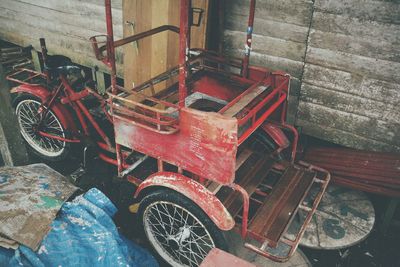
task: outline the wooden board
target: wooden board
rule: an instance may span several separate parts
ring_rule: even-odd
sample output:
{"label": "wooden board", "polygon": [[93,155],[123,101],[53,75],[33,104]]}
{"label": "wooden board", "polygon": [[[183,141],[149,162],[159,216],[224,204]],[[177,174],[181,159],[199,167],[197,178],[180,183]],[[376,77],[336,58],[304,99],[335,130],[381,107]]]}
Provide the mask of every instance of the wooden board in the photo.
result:
{"label": "wooden board", "polygon": [[[87,1],[73,0],[65,1],[43,0],[2,0],[0,3],[0,38],[11,42],[21,46],[33,45],[36,50],[40,50],[39,41],[40,36],[46,38],[49,54],[59,54],[67,56],[71,58],[73,62],[90,67],[98,66],[102,70],[107,71],[105,65],[96,60],[89,41],[89,38],[94,35],[105,34],[106,28],[104,9],[104,1],[91,0]],[[122,0],[116,0],[112,1],[113,7],[114,31],[117,39],[122,38],[122,13],[121,6]],[[118,50],[118,73],[121,74],[121,54]]]}
{"label": "wooden board", "polygon": [[[178,47],[179,43],[178,34],[171,32],[164,32],[138,41],[137,44],[131,44],[124,46],[124,79],[126,88],[131,88],[135,85],[138,85],[163,72],[177,65],[178,63]],[[179,26],[179,0],[123,0],[123,32],[125,37],[166,24]],[[191,33],[192,34],[191,47],[195,47],[204,48],[206,43],[206,37],[208,6],[208,1],[197,0],[193,2],[193,7],[203,8],[205,11],[202,23],[200,27],[193,27]],[[166,83],[162,83],[154,90],[157,92],[165,88]],[[134,22],[135,26],[133,31],[131,25],[127,24],[126,21]]]}
{"label": "wooden board", "polygon": [[[350,1],[342,0],[335,1],[327,0],[287,0],[279,1],[265,0],[256,2],[256,7],[252,51],[250,60],[253,64],[286,71],[292,76],[290,92],[288,117],[289,122],[301,126],[304,133],[353,148],[400,152],[400,127],[398,121],[400,110],[399,100],[400,94],[400,28],[399,23],[400,1],[354,0]],[[225,11],[224,50],[227,55],[238,57],[243,57],[248,15],[249,0],[231,0],[226,6]],[[322,113],[329,114],[329,118],[318,115]]]}
{"label": "wooden board", "polygon": [[352,246],[364,240],[369,234],[374,226],[375,218],[375,212],[372,204],[365,193],[337,186],[329,186],[319,206],[303,236],[300,245],[316,249],[339,249]]}
{"label": "wooden board", "polygon": [[304,133],[353,148],[398,152],[400,151],[400,126],[399,122],[400,110],[399,100],[400,92],[400,53],[399,40],[400,32],[399,21],[400,3],[395,1],[379,2],[371,0],[338,1],[316,0],[308,42],[308,47],[306,55],[297,124],[302,127]]}

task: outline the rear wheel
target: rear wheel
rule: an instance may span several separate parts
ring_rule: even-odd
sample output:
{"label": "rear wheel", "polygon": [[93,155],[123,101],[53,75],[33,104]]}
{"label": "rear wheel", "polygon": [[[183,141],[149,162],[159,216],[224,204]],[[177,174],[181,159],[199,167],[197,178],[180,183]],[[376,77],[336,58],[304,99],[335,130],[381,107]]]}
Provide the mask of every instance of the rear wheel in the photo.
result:
{"label": "rear wheel", "polygon": [[142,222],[145,233],[149,241],[157,253],[168,263],[173,266],[199,266],[211,249],[217,247],[227,251],[227,244],[223,233],[196,204],[184,196],[171,190],[158,190],[145,197],[140,203],[139,216]]}
{"label": "rear wheel", "polygon": [[44,113],[39,112],[41,105],[41,101],[37,98],[31,95],[24,94],[20,96],[14,101],[17,119],[21,130],[21,134],[28,145],[31,151],[43,159],[53,161],[57,161],[65,158],[69,152],[70,144],[64,141],[58,140],[44,136],[39,133],[40,131],[46,133],[63,138],[67,138],[67,134],[60,120],[52,109],[48,110],[41,124],[39,125]]}

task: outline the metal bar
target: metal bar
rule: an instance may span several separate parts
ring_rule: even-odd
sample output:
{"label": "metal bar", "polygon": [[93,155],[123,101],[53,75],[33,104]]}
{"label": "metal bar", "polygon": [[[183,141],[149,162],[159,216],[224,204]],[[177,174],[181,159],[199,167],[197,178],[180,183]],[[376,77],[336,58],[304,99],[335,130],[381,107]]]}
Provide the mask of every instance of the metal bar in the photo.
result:
{"label": "metal bar", "polygon": [[[172,25],[163,25],[156,28],[143,32],[134,35],[118,40],[114,42],[114,47],[118,47],[127,44],[131,42],[134,42],[146,37],[165,31],[171,31],[179,34],[181,30],[177,27]],[[104,49],[100,47],[100,51],[104,51]]]}
{"label": "metal bar", "polygon": [[180,31],[179,52],[179,106],[184,108],[185,104],[185,100],[187,96],[186,77],[187,79],[187,66],[186,62],[187,54],[187,50],[189,49],[189,45],[190,29],[188,21],[189,18],[190,0],[181,0],[180,13],[180,27],[181,33]]}
{"label": "metal bar", "polygon": [[163,172],[164,170],[164,164],[162,160],[161,159],[157,159],[158,172]]}
{"label": "metal bar", "polygon": [[133,124],[151,131],[156,132],[158,133],[167,135],[177,133],[175,132],[179,131],[178,125],[175,127],[173,128],[172,126],[170,130],[163,130],[159,131],[156,129],[145,125],[141,123],[136,122],[115,114],[114,113],[113,117],[128,123]]}
{"label": "metal bar", "polygon": [[114,40],[112,19],[112,15],[111,0],[105,0],[106,25],[107,27],[107,65],[110,67],[111,71],[110,76],[111,74],[111,84],[112,92],[116,94],[117,88],[116,89],[117,82],[116,72],[115,53]]}
{"label": "metal bar", "polygon": [[[76,103],[81,112],[85,115],[102,139],[106,142],[109,147],[112,147],[110,140],[95,120],[91,114],[85,106],[80,100],[78,100],[72,101],[70,98],[70,103]],[[77,94],[74,91],[64,76],[60,75],[60,78],[64,87],[68,93],[70,95],[66,96],[69,98],[71,95],[73,96]],[[50,107],[51,102],[48,106]]]}
{"label": "metal bar", "polygon": [[250,3],[250,11],[249,15],[247,33],[245,47],[245,54],[243,59],[242,72],[242,76],[247,78],[248,77],[249,59],[251,50],[252,42],[252,38],[254,19],[256,2],[255,0],[251,0]]}
{"label": "metal bar", "polygon": [[[155,119],[146,115],[141,114],[130,109],[116,106],[113,108],[121,115],[126,115],[135,117],[141,119],[145,120],[150,123],[153,124],[163,126],[171,126],[171,127],[177,124],[177,120],[169,117],[165,117],[165,116]],[[158,113],[153,114],[157,116],[161,115]],[[167,120],[162,120],[160,119],[164,118]],[[115,110],[113,114],[116,114]]]}
{"label": "metal bar", "polygon": [[248,94],[257,87],[263,84],[262,83],[261,81],[256,83],[255,83],[246,90],[239,95],[234,99],[231,101],[220,110],[219,113],[222,114],[228,109],[238,102],[241,99]]}
{"label": "metal bar", "polygon": [[248,223],[249,203],[249,196],[246,190],[237,184],[234,184],[234,183],[228,186],[242,194],[243,200],[243,206],[242,225],[241,234],[242,238],[245,238],[247,233]]}
{"label": "metal bar", "polygon": [[146,155],[144,156],[138,160],[133,164],[124,170],[121,174],[122,177],[126,176],[128,174],[136,168],[150,156]]}
{"label": "metal bar", "polygon": [[82,141],[78,139],[70,139],[58,136],[57,136],[50,134],[47,133],[42,131],[37,132],[42,136],[53,139],[65,142],[72,143],[79,143]]}
{"label": "metal bar", "polygon": [[259,119],[258,118],[254,125],[248,130],[239,138],[238,143],[239,144],[243,143],[258,127],[260,125],[273,113],[286,98],[286,94],[284,94],[284,95],[280,97],[278,101],[273,104]]}

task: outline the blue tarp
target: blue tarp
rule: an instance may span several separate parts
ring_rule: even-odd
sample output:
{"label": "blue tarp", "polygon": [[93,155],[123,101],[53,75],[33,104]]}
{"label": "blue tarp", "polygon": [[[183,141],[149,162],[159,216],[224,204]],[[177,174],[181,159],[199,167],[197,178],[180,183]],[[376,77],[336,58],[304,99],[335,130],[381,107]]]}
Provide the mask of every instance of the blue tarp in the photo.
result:
{"label": "blue tarp", "polygon": [[29,248],[21,245],[17,250],[0,249],[0,266],[76,266],[145,266],[147,267],[158,266],[157,262],[147,251],[120,235],[112,219],[117,210],[110,200],[101,192],[96,189],[91,189],[85,194],[76,198],[71,202],[64,203],[57,217],[52,224],[52,229],[42,242],[36,253]]}

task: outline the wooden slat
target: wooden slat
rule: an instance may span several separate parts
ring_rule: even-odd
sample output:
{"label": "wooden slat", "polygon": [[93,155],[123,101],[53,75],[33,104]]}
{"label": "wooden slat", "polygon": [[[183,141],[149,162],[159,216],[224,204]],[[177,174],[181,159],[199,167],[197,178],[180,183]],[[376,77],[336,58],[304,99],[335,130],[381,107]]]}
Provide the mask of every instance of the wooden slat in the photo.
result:
{"label": "wooden slat", "polygon": [[233,117],[245,107],[258,96],[270,87],[263,85],[258,85],[260,86],[256,86],[240,99],[239,101],[229,108],[224,112],[223,113],[224,116]]}
{"label": "wooden slat", "polygon": [[[178,34],[171,32],[163,32],[138,41],[137,48],[131,44],[124,46],[124,61],[129,63],[124,65],[124,73],[125,87],[132,88],[133,84],[138,85],[163,72],[170,69],[178,64],[178,56],[179,38]],[[177,26],[179,27],[179,12],[180,0],[123,0],[123,18],[124,22],[128,20],[135,23],[134,33],[139,33],[166,24]],[[207,24],[207,17],[208,1],[194,1],[193,6],[205,9],[202,26],[192,30],[192,47],[205,48],[205,35]],[[146,89],[144,92],[150,94],[157,93],[174,83],[173,79],[160,83],[155,86],[153,92]],[[124,37],[132,35],[132,28],[129,24],[124,24]]]}
{"label": "wooden slat", "polygon": [[[245,165],[244,163],[237,173],[237,177],[235,181],[237,183],[246,190],[246,192],[250,195],[255,191],[257,187],[265,178],[268,174],[272,167],[275,162],[268,154],[262,158],[258,158],[258,160],[254,163],[254,158],[250,158]],[[242,197],[243,196],[239,193],[231,190],[227,190],[218,195],[218,196],[224,205],[232,215],[232,216],[236,216],[241,209],[243,204]]]}
{"label": "wooden slat", "polygon": [[315,173],[303,169],[299,169],[293,166],[290,166],[274,187],[272,193],[267,198],[265,203],[260,207],[250,225],[248,230],[260,236],[263,236],[269,240],[271,246],[275,246],[286,229],[295,213],[295,211],[312,183]]}
{"label": "wooden slat", "polygon": [[236,163],[236,171],[241,167],[244,162],[248,159],[253,152],[252,151],[248,149],[244,149],[239,155],[237,158]]}

